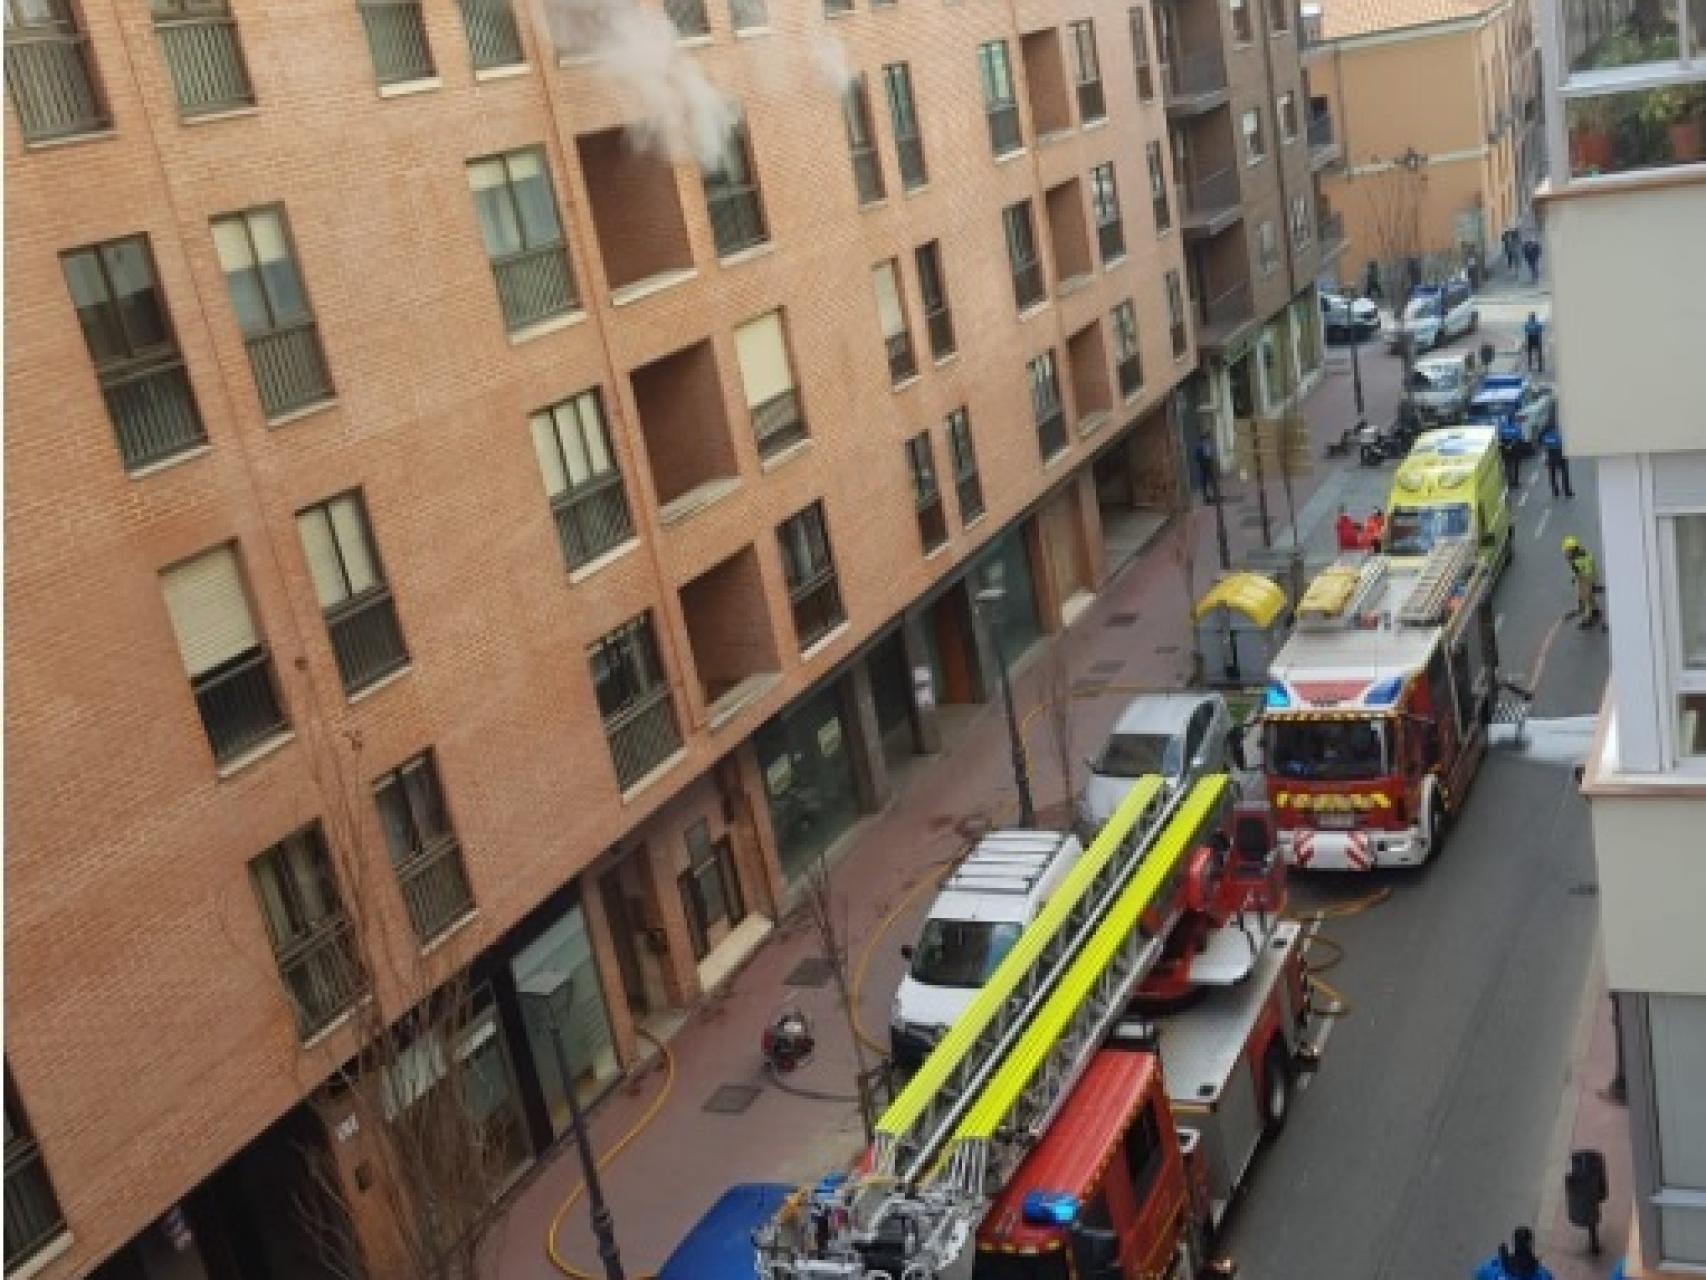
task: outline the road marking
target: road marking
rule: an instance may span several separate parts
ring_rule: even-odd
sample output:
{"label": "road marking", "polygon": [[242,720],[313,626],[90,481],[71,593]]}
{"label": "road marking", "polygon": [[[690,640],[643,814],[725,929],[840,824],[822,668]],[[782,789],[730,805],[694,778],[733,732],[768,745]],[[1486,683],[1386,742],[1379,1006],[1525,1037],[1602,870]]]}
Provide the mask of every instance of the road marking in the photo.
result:
{"label": "road marking", "polygon": [[1552,508],[1549,506],[1543,510],[1535,529],[1533,536],[1537,540],[1542,536],[1549,520]]}

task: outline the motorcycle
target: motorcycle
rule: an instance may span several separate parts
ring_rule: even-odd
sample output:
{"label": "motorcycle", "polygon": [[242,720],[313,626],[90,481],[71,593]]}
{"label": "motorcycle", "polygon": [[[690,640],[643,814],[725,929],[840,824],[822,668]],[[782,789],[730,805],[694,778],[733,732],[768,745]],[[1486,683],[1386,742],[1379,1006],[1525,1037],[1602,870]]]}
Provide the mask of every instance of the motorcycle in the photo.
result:
{"label": "motorcycle", "polygon": [[1407,455],[1422,427],[1416,411],[1402,405],[1397,419],[1385,429],[1363,424],[1353,430],[1352,435],[1357,444],[1361,465],[1375,468],[1390,459],[1401,459]]}

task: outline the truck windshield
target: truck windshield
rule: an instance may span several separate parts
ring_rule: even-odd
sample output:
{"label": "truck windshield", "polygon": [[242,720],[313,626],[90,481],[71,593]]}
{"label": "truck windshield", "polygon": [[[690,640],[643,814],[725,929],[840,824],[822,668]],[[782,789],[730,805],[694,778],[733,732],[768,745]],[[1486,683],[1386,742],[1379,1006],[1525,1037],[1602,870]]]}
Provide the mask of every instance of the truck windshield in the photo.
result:
{"label": "truck windshield", "polygon": [[1171,734],[1113,734],[1095,765],[1094,772],[1103,776],[1134,779],[1149,774],[1173,775],[1178,770],[1178,739]]}
{"label": "truck windshield", "polygon": [[1391,554],[1401,556],[1426,556],[1439,538],[1468,536],[1470,524],[1470,509],[1467,504],[1447,504],[1421,508],[1395,508],[1391,515],[1387,532],[1387,549]]}
{"label": "truck windshield", "polygon": [[1067,1261],[1067,1250],[1057,1248],[1044,1253],[1030,1254],[988,1252],[979,1249],[972,1275],[972,1280],[1068,1280]]}
{"label": "truck windshield", "polygon": [[1018,922],[965,921],[934,918],[927,921],[914,955],[910,976],[920,983],[934,987],[977,988],[983,984],[1019,938],[1022,927]]}
{"label": "truck windshield", "polygon": [[1315,721],[1275,719],[1268,721],[1267,755],[1274,773],[1283,778],[1310,781],[1342,781],[1375,779],[1389,773],[1387,736],[1384,723],[1370,719]]}
{"label": "truck windshield", "polygon": [[1412,373],[1411,383],[1412,389],[1421,392],[1454,390],[1460,383],[1460,370],[1453,366],[1438,366],[1429,368],[1418,368]]}

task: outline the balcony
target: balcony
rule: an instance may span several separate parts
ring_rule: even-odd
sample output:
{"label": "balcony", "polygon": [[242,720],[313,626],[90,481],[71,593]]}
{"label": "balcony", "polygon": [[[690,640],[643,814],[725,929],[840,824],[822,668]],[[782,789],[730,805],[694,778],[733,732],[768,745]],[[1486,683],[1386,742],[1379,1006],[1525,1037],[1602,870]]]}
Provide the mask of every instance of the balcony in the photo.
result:
{"label": "balcony", "polygon": [[665,522],[682,519],[709,503],[733,485],[739,473],[725,407],[722,381],[711,340],[705,339],[633,371],[631,381],[653,485]]}
{"label": "balcony", "polygon": [[1045,195],[1045,209],[1056,277],[1056,296],[1063,296],[1091,277],[1095,270],[1080,181],[1075,178],[1049,189]]}
{"label": "balcony", "polygon": [[1338,213],[1325,213],[1317,221],[1316,240],[1323,268],[1340,257],[1346,249],[1346,235],[1343,215]]}
{"label": "balcony", "polygon": [[308,319],[294,325],[247,337],[245,341],[261,404],[268,420],[277,419],[331,398],[333,390],[314,322]]}
{"label": "balcony", "polygon": [[133,472],[166,460],[203,444],[206,438],[183,361],[174,357],[170,364],[102,376],[102,388],[126,469]]}
{"label": "balcony", "polygon": [[572,571],[633,538],[633,525],[619,473],[610,471],[583,485],[556,495],[551,503],[556,530],[566,563]]}
{"label": "balcony", "polygon": [[[673,166],[662,157],[633,146],[625,129],[616,128],[577,137],[576,147],[587,188],[596,237],[607,278],[616,300],[643,291],[645,286],[685,277],[693,271],[692,251]],[[635,217],[635,210],[645,210],[644,218]]]}
{"label": "balcony", "polygon": [[409,659],[389,590],[380,586],[326,610],[326,619],[332,645],[346,694],[355,694],[408,665]]}
{"label": "balcony", "polygon": [[360,0],[359,4],[377,81],[382,87],[433,78],[436,73],[419,0]]}
{"label": "balcony", "polygon": [[1240,280],[1232,285],[1222,288],[1199,306],[1198,348],[1208,351],[1223,350],[1244,335],[1254,323],[1250,286],[1248,280]]}
{"label": "balcony", "polygon": [[808,437],[796,389],[779,393],[751,410],[752,425],[760,458],[770,458]]}
{"label": "balcony", "polygon": [[1165,66],[1165,106],[1170,118],[1179,119],[1203,114],[1227,104],[1229,100],[1227,70],[1222,52],[1218,49],[1209,49],[1198,52],[1180,55]]}
{"label": "balcony", "polygon": [[1343,157],[1342,146],[1334,135],[1332,117],[1327,114],[1317,114],[1310,119],[1307,131],[1311,172],[1318,172],[1341,161]]}
{"label": "balcony", "polygon": [[1110,384],[1103,324],[1098,320],[1085,326],[1069,338],[1067,346],[1068,375],[1071,380],[1074,404],[1078,415],[1077,428],[1081,435],[1088,434],[1107,419],[1113,408],[1112,388]]}
{"label": "balcony", "polygon": [[469,46],[472,65],[476,71],[524,64],[525,56],[511,0],[458,0]]}
{"label": "balcony", "polygon": [[265,651],[256,650],[195,679],[193,686],[196,702],[217,761],[227,763],[282,732],[287,725],[270,675],[270,663]]}
{"label": "balcony", "polygon": [[685,585],[680,592],[680,602],[701,695],[715,729],[777,682],[781,667],[757,554],[750,545]]}
{"label": "balcony", "polygon": [[324,1029],[352,1004],[365,987],[348,920],[340,914],[320,921],[308,934],[280,950],[277,961],[281,977],[293,1003],[300,1035],[305,1039]]}
{"label": "balcony", "polygon": [[675,754],[682,744],[668,685],[658,685],[650,689],[617,712],[605,718],[604,728],[620,788],[627,791]]}
{"label": "balcony", "polygon": [[181,113],[190,117],[237,109],[254,104],[254,95],[246,69],[234,19],[227,15],[156,21],[156,27],[166,62],[170,69]]}
{"label": "balcony", "polygon": [[443,836],[416,852],[395,867],[400,889],[417,939],[424,943],[435,939],[471,909],[473,901],[458,841],[452,836]]}
{"label": "balcony", "polygon": [[555,316],[570,313],[580,305],[565,246],[559,243],[524,250],[491,261],[507,330],[513,333]]}
{"label": "balcony", "polygon": [[1178,189],[1182,224],[1186,237],[1191,239],[1212,237],[1235,225],[1243,216],[1239,173],[1235,166],[1228,166],[1199,179],[1180,184]]}
{"label": "balcony", "polygon": [[1039,140],[1068,132],[1073,128],[1072,96],[1066,76],[1059,31],[1053,27],[1023,35],[1020,43],[1021,59],[1033,131]]}
{"label": "balcony", "polygon": [[94,82],[88,58],[88,37],[79,31],[31,27],[12,28],[9,22],[5,37],[5,73],[25,141],[40,142],[101,132],[109,127],[109,118]]}

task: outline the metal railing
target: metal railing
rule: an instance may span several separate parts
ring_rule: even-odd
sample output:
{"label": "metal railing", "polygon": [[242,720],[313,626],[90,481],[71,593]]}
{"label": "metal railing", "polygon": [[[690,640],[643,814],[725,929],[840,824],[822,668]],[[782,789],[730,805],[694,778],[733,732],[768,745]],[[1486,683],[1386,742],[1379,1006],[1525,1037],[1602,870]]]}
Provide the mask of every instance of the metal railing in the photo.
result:
{"label": "metal railing", "polygon": [[556,495],[551,502],[558,538],[569,569],[575,569],[628,540],[633,534],[633,524],[619,473],[611,471],[583,485]]}
{"label": "metal railing", "polygon": [[605,719],[605,730],[620,788],[627,790],[676,752],[681,741],[668,686],[659,684],[619,711]]}
{"label": "metal railing", "polygon": [[791,607],[799,647],[803,652],[841,624],[845,617],[840,598],[836,575],[832,566],[823,569],[805,583],[790,589]]}
{"label": "metal railing", "polygon": [[708,212],[718,255],[724,257],[765,242],[768,235],[756,184],[722,186],[707,198]]}
{"label": "metal railing", "polygon": [[735,31],[740,31],[766,27],[769,22],[767,0],[730,0],[731,23]]}
{"label": "metal railing", "polygon": [[1057,403],[1052,409],[1043,413],[1036,421],[1036,428],[1041,456],[1045,461],[1053,457],[1067,446],[1067,433],[1065,416],[1062,407]]}
{"label": "metal railing", "polygon": [[569,263],[566,245],[555,243],[525,250],[491,262],[507,328],[513,332],[551,317],[571,312],[579,304],[575,282]]}
{"label": "metal railing", "polygon": [[986,107],[986,115],[993,154],[998,157],[1019,149],[1023,144],[1021,122],[1017,104],[1011,102]]}
{"label": "metal railing", "polygon": [[885,338],[886,357],[892,383],[899,384],[917,376],[918,368],[913,344],[909,330],[904,330]]}
{"label": "metal railing", "polygon": [[314,321],[306,320],[294,325],[246,338],[246,346],[263,408],[268,418],[277,418],[331,397],[333,389]]}
{"label": "metal railing", "polygon": [[309,936],[291,943],[276,955],[280,974],[294,1005],[299,1034],[306,1039],[330,1024],[367,988],[354,948],[351,924],[340,911],[317,922]]}
{"label": "metal railing", "polygon": [[426,33],[420,0],[358,0],[377,80],[380,85],[398,84],[432,77],[435,73],[431,52]]}
{"label": "metal railing", "polygon": [[1099,224],[1097,228],[1098,247],[1102,262],[1106,264],[1122,256],[1125,252],[1125,243],[1122,220],[1117,217]]}
{"label": "metal railing", "polygon": [[240,661],[211,675],[197,678],[192,683],[197,706],[217,760],[225,763],[281,732],[287,726],[270,674],[270,661],[264,650],[257,649]]}
{"label": "metal railing", "polygon": [[1238,206],[1241,199],[1240,179],[1236,167],[1228,166],[1199,179],[1181,185],[1181,203],[1189,216],[1207,217]]}
{"label": "metal railing", "polygon": [[101,131],[109,126],[109,118],[94,82],[89,60],[87,35],[74,31],[7,30],[5,37],[5,72],[25,141],[42,141]]}
{"label": "metal railing", "polygon": [[957,350],[957,342],[950,309],[945,304],[933,310],[926,310],[925,317],[927,332],[934,358],[941,359]]}
{"label": "metal railing", "polygon": [[423,943],[430,942],[471,909],[473,900],[458,842],[454,836],[446,835],[434,840],[395,867],[400,888],[417,939]]}
{"label": "metal railing", "polygon": [[155,21],[166,63],[170,69],[179,106],[185,116],[195,116],[252,105],[255,101],[234,19],[228,15]]}
{"label": "metal railing", "polygon": [[32,1137],[12,1133],[8,1122],[8,1135],[5,1142],[4,1195],[4,1266],[9,1271],[23,1262],[64,1231],[64,1220],[38,1146]]}
{"label": "metal railing", "polygon": [[162,461],[204,443],[206,436],[183,360],[175,355],[168,363],[101,377],[102,389],[126,469],[134,471]]}
{"label": "metal railing", "polygon": [[679,36],[686,38],[704,36],[710,34],[710,24],[704,0],[664,0],[664,7]]}
{"label": "metal railing", "polygon": [[1129,398],[1142,388],[1141,359],[1136,353],[1118,361],[1116,365],[1118,384],[1122,398]]}
{"label": "metal railing", "polygon": [[1076,86],[1076,91],[1081,122],[1088,123],[1104,119],[1107,113],[1103,83],[1099,77],[1095,79],[1079,82]]}
{"label": "metal railing", "polygon": [[915,190],[928,182],[928,173],[922,140],[918,134],[898,135],[895,140],[898,164],[904,189]]}
{"label": "metal railing", "polygon": [[1226,90],[1228,86],[1227,71],[1222,52],[1216,48],[1177,57],[1166,65],[1167,98],[1174,99],[1206,95]]}
{"label": "metal railing", "polygon": [[381,585],[326,610],[327,627],[346,694],[354,694],[407,665],[409,659],[390,591]]}
{"label": "metal railing", "polygon": [[970,521],[983,513],[984,504],[979,473],[974,469],[956,477],[956,493],[962,522]]}
{"label": "metal railing", "polygon": [[806,438],[806,431],[796,390],[789,389],[752,408],[751,419],[758,450],[761,457],[767,458]]}
{"label": "metal railing", "polygon": [[525,56],[511,0],[458,0],[470,50],[472,65],[478,70],[523,64]]}
{"label": "metal railing", "polygon": [[1012,274],[1015,299],[1018,309],[1024,311],[1044,300],[1046,293],[1043,269],[1040,261],[1035,257],[1012,265]]}
{"label": "metal railing", "polygon": [[865,205],[882,200],[886,193],[879,157],[873,145],[851,147],[851,157],[859,203]]}

